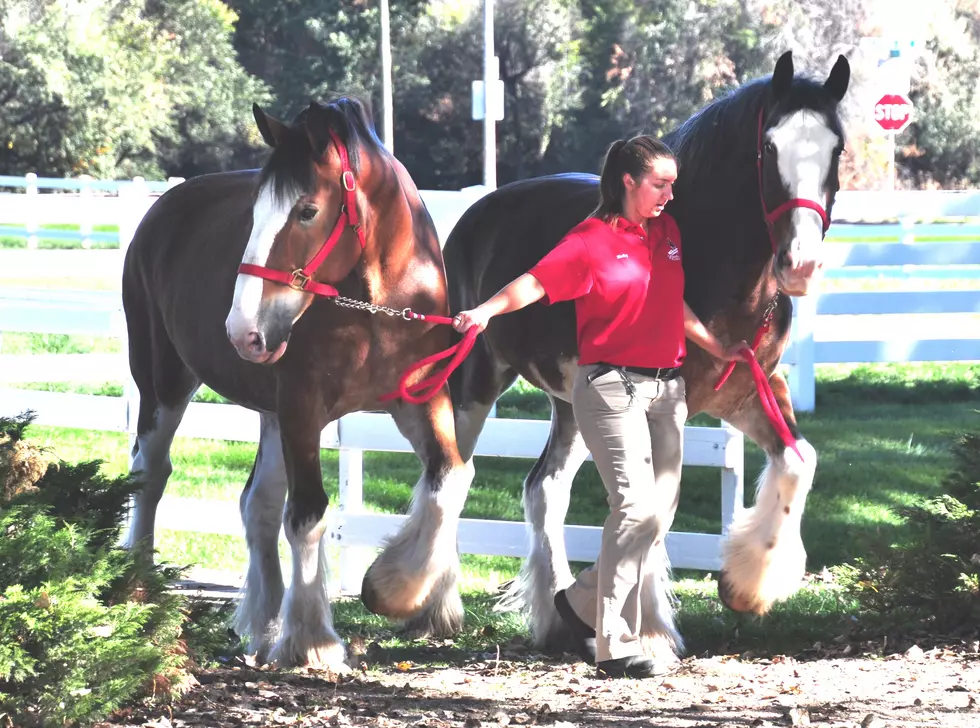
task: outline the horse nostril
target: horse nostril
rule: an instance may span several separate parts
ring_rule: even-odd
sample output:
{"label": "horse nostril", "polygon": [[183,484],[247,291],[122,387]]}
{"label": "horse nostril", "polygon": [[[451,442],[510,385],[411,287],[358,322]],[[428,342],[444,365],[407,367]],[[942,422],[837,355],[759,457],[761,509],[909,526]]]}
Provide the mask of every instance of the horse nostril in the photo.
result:
{"label": "horse nostril", "polygon": [[260,354],[264,349],[264,340],[260,333],[256,332],[250,332],[245,338],[246,349],[253,353]]}

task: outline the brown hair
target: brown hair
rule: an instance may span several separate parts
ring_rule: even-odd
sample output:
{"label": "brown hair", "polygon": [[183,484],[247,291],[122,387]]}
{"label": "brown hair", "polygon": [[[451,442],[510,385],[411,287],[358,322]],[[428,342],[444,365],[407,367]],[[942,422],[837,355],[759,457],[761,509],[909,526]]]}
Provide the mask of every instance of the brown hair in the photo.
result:
{"label": "brown hair", "polygon": [[600,203],[590,216],[605,219],[622,214],[626,191],[623,179],[624,174],[630,174],[634,179],[638,179],[652,170],[654,162],[658,159],[671,159],[677,161],[673,152],[663,141],[649,135],[640,135],[627,140],[620,139],[610,144],[604,159],[600,175]]}

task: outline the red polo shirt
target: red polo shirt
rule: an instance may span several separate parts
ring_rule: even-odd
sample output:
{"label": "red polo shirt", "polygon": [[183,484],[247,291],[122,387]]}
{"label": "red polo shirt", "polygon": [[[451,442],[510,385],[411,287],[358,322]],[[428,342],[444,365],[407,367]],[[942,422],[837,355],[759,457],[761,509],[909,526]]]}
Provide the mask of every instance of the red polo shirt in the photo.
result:
{"label": "red polo shirt", "polygon": [[530,270],[546,291],[545,304],[574,299],[580,366],[604,361],[613,365],[663,368],[681,365],[686,353],[683,301],[684,279],[681,257],[681,239],[676,223],[669,215],[663,213],[648,222],[649,240],[641,227],[620,218],[611,224],[595,218],[588,218],[570,231],[555,248]]}

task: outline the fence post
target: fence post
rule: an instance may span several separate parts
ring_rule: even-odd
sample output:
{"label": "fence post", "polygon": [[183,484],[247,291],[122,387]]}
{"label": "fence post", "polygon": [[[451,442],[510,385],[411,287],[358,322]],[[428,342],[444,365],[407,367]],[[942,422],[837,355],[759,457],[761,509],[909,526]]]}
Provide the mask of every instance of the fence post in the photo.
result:
{"label": "fence post", "polygon": [[350,547],[344,545],[343,537],[346,526],[343,519],[346,514],[355,514],[363,512],[363,450],[341,447],[339,451],[339,489],[338,506],[341,521],[340,536],[340,592],[346,594],[356,594],[360,593],[362,579],[367,569],[367,550],[361,547]]}
{"label": "fence post", "polygon": [[[119,276],[121,280],[122,268],[126,253],[144,213],[145,199],[149,197],[149,190],[143,177],[135,176],[130,184],[123,184],[118,189],[120,204],[119,214],[116,220],[119,232]],[[131,374],[128,361],[128,333],[126,326],[125,313],[120,299],[120,306],[122,354],[125,358],[125,369],[127,373],[123,387],[125,427],[130,436],[131,448],[136,436],[139,407],[139,393]]]}
{"label": "fence post", "polygon": [[79,230],[82,237],[81,243],[82,249],[90,249],[92,245],[92,240],[89,236],[93,233],[93,220],[94,212],[92,202],[93,193],[92,184],[93,178],[88,175],[82,175],[79,179],[83,185],[80,188],[79,195],[81,202],[81,218],[79,222]]}
{"label": "fence post", "polygon": [[910,216],[904,216],[899,219],[900,226],[902,231],[901,238],[901,244],[910,245],[915,243],[915,236],[914,232],[915,218]]}
{"label": "fence post", "polygon": [[125,253],[135,234],[136,229],[141,221],[146,209],[146,200],[149,196],[149,189],[143,176],[133,177],[131,184],[121,186],[118,193],[121,203],[120,215],[117,221],[119,229],[120,264],[125,257]]}
{"label": "fence post", "polygon": [[744,507],[744,435],[729,423],[722,420],[722,426],[733,438],[726,447],[737,447],[738,457],[731,467],[721,469],[721,531],[723,535],[727,533],[735,518]]}
{"label": "fence post", "polygon": [[39,244],[39,238],[36,233],[38,232],[40,223],[39,216],[40,214],[39,193],[36,173],[27,173],[25,177],[25,187],[26,197],[24,202],[25,206],[25,227],[28,235],[27,244],[29,249],[37,249]]}
{"label": "fence post", "polygon": [[815,354],[814,329],[816,318],[818,294],[813,294],[793,299],[792,341],[795,360],[789,369],[788,380],[794,410],[812,412],[815,408]]}

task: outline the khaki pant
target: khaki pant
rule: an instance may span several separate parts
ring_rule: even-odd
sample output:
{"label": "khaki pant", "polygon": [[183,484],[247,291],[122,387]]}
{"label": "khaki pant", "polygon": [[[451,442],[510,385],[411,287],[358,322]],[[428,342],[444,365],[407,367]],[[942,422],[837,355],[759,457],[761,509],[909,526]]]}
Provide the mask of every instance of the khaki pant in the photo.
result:
{"label": "khaki pant", "polygon": [[586,377],[598,367],[590,365],[579,368],[573,387],[572,403],[576,420],[606,488],[610,512],[604,524],[599,557],[595,563],[583,571],[565,593],[571,606],[582,620],[596,629],[596,660],[600,661],[644,654],[638,635],[641,622],[641,589],[644,561],[653,544],[666,536],[677,506],[683,453],[683,432],[687,414],[686,393],[683,378],[665,381],[627,372],[636,392],[631,395],[619,371],[605,373],[589,383]]}

